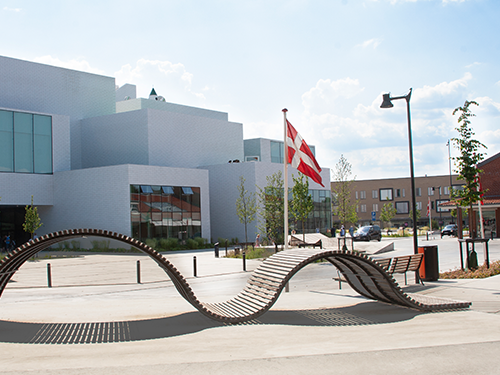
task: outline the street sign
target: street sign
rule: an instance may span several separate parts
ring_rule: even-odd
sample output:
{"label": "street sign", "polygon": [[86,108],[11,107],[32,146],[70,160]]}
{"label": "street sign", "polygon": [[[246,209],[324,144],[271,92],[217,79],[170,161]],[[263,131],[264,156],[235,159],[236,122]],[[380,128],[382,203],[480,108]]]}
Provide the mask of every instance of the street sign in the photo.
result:
{"label": "street sign", "polygon": [[374,221],[376,220],[376,213],[377,212],[373,211],[371,213],[371,220]]}

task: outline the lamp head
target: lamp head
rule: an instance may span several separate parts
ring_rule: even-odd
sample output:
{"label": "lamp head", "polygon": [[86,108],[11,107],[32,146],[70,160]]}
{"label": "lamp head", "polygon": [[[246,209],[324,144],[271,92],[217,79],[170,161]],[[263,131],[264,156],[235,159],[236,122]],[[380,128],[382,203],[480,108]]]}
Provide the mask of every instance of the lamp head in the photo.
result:
{"label": "lamp head", "polygon": [[390,93],[386,94],[383,94],[383,101],[381,105],[380,104],[380,108],[392,108],[394,106],[391,101],[390,94]]}

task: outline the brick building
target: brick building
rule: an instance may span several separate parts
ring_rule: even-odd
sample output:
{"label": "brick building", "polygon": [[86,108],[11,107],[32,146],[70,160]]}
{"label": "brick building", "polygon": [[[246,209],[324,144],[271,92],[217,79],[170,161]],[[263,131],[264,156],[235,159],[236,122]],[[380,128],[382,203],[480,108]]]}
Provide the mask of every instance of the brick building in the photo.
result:
{"label": "brick building", "polygon": [[[372,223],[380,225],[380,215],[383,205],[387,203],[392,203],[397,212],[391,223],[396,226],[403,225],[411,226],[411,178],[396,178],[353,181],[351,192],[351,202],[355,204],[359,220],[357,224],[364,225]],[[439,204],[450,201],[450,180],[453,188],[459,188],[462,184],[457,179],[457,175],[442,175],[434,176],[415,177],[416,205],[420,213],[419,226],[428,225],[427,207],[429,200],[431,205],[431,218],[437,220],[440,225],[445,225],[454,221],[449,208],[439,207]],[[338,216],[333,216],[332,222],[340,224]],[[331,182],[332,192],[339,182]],[[334,198],[334,212],[336,207]]]}

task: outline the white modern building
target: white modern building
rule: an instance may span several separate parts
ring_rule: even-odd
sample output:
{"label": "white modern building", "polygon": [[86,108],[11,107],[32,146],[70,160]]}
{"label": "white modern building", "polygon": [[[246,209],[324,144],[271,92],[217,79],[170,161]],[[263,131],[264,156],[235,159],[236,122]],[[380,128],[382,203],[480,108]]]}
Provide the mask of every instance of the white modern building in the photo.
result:
{"label": "white modern building", "polygon": [[[244,228],[237,218],[235,206],[239,176],[245,177],[248,190],[255,191],[266,184],[266,176],[281,170],[283,142],[263,139],[243,140],[243,124],[229,121],[227,113],[169,103],[153,91],[148,99],[137,98],[135,85],[127,84],[117,89],[113,78],[0,56],[0,233],[2,237],[9,233],[19,242],[27,239],[27,234],[23,232],[24,208],[33,197],[43,223],[37,234],[73,228],[100,228],[133,236],[139,239],[172,237],[183,239],[198,236],[208,239],[244,237]],[[325,167],[322,176],[326,189],[310,181],[313,196],[318,203],[322,200],[321,210],[315,210],[309,226],[323,230],[330,227],[331,216],[330,212],[329,169]],[[252,239],[257,231],[254,222],[248,229]]]}

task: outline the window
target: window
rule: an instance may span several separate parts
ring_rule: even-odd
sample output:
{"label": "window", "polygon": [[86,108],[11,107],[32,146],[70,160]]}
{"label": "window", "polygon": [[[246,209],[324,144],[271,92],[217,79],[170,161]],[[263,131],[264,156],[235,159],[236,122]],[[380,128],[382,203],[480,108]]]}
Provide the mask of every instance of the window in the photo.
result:
{"label": "window", "polygon": [[402,197],[405,197],[405,189],[402,189]]}
{"label": "window", "polygon": [[434,194],[434,187],[428,187],[428,194],[429,196],[433,196]]}
{"label": "window", "polygon": [[401,197],[401,189],[396,189],[396,196],[397,198]]}
{"label": "window", "polygon": [[366,204],[362,204],[361,207],[361,211],[362,213],[366,212]]}
{"label": "window", "polygon": [[378,197],[378,190],[372,190],[372,197],[373,199],[377,199]]}
{"label": "window", "polygon": [[26,113],[6,111],[0,111],[0,172],[14,172],[27,173],[48,174],[52,173],[52,118],[49,116],[37,115]]}
{"label": "window", "polygon": [[373,204],[372,209],[372,211],[377,212],[378,212],[378,204]]}
{"label": "window", "polygon": [[421,196],[421,188],[416,188],[416,196]]}
{"label": "window", "polygon": [[356,213],[359,213],[359,205],[356,205]]}
{"label": "window", "polygon": [[360,194],[360,198],[362,199],[366,199],[366,191],[361,191]]}
{"label": "window", "polygon": [[356,200],[359,199],[359,195],[357,190],[355,193],[355,198]]}
{"label": "window", "polygon": [[448,208],[438,206],[442,203],[448,202],[450,200],[448,199],[444,199],[440,200],[436,200],[436,212],[447,212],[451,210]]}
{"label": "window", "polygon": [[422,202],[418,202],[417,200],[416,205],[417,210],[421,210],[422,208]]}
{"label": "window", "polygon": [[444,195],[448,195],[450,194],[450,190],[449,186],[444,186],[443,193],[444,191]]}
{"label": "window", "polygon": [[271,162],[274,163],[280,163],[282,164],[284,160],[284,152],[283,143],[281,142],[272,141],[270,142],[271,152]]}
{"label": "window", "polygon": [[393,200],[393,192],[392,188],[388,189],[379,189],[379,191],[380,201]]}
{"label": "window", "polygon": [[405,201],[406,202],[395,202],[396,213],[399,214],[408,214],[409,212],[409,202]]}

